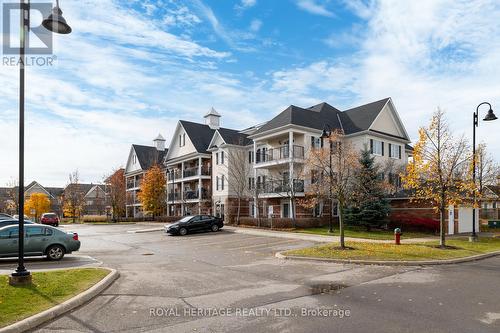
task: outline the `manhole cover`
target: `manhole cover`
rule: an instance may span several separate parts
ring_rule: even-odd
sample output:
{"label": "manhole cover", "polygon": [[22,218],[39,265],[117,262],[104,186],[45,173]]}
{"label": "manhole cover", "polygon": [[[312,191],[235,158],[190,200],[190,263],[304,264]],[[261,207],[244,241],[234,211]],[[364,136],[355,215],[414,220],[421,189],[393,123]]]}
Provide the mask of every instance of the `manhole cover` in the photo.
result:
{"label": "manhole cover", "polygon": [[319,283],[321,284],[316,284],[310,285],[311,293],[313,295],[319,294],[330,293],[334,291],[337,291],[344,288],[348,287],[347,285],[336,283]]}

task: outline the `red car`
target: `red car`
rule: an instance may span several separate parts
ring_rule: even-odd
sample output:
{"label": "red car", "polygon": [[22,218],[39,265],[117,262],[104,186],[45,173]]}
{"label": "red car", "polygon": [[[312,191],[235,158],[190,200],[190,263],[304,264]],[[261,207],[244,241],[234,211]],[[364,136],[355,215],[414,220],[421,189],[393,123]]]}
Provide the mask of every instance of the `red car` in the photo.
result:
{"label": "red car", "polygon": [[52,225],[50,226],[58,227],[59,223],[59,219],[56,213],[43,213],[40,220],[41,224]]}

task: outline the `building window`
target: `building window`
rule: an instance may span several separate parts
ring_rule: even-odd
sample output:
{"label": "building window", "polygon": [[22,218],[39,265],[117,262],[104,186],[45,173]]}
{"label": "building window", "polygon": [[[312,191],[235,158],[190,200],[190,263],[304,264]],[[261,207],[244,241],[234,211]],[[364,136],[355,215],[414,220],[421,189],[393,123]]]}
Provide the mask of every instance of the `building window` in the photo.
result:
{"label": "building window", "polygon": [[223,150],[221,153],[221,164],[223,164],[224,166],[225,161],[225,157],[224,152]]}
{"label": "building window", "polygon": [[252,164],[254,161],[254,153],[253,151],[249,151],[248,154],[248,160],[249,164]]}
{"label": "building window", "polygon": [[216,176],[216,190],[219,191],[219,178],[220,177]]}
{"label": "building window", "polygon": [[320,148],[321,146],[321,138],[317,137],[311,136],[311,147],[314,148]]}
{"label": "building window", "polygon": [[313,209],[313,217],[320,217],[322,216],[323,206],[323,202],[318,202]]}
{"label": "building window", "polygon": [[219,153],[216,153],[216,165],[219,165]]}
{"label": "building window", "polygon": [[377,155],[384,156],[384,142],[382,141],[371,139],[370,140],[370,150],[372,154]]}
{"label": "building window", "polygon": [[179,136],[179,146],[181,147],[185,146],[185,133],[181,134]]}
{"label": "building window", "polygon": [[225,182],[225,178],[223,174],[221,177],[221,190],[224,191]]}
{"label": "building window", "polygon": [[248,189],[251,190],[255,189],[255,178],[253,177],[249,177],[248,180]]}
{"label": "building window", "polygon": [[134,153],[133,155],[133,164],[135,165],[137,162],[137,157]]}
{"label": "building window", "polygon": [[311,184],[314,184],[318,182],[319,180],[319,174],[318,170],[311,170]]}
{"label": "building window", "polygon": [[388,144],[389,148],[389,157],[397,159],[401,159],[401,146],[399,145],[395,145],[390,143]]}

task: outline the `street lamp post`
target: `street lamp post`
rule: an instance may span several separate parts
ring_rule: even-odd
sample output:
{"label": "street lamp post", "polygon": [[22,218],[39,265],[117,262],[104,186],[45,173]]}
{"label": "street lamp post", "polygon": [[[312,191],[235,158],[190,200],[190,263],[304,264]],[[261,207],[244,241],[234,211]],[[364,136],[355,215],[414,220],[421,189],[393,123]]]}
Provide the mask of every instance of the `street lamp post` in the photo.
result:
{"label": "street lamp post", "polygon": [[[25,108],[25,56],[30,27],[30,0],[20,0],[20,44],[19,53],[20,59],[19,63],[20,69],[19,111],[19,175],[18,198],[19,202],[18,213],[19,217],[18,240],[18,267],[11,275],[8,282],[13,285],[26,284],[31,284],[31,275],[24,265],[24,132],[25,126],[24,122]],[[49,17],[41,23],[44,27],[53,32],[64,34],[70,33],[71,29],[62,16],[62,12],[59,6],[59,0]]]}
{"label": "street lamp post", "polygon": [[321,145],[323,148],[324,144],[324,139],[328,138],[329,146],[329,194],[330,204],[329,227],[329,233],[333,233],[333,195],[332,184],[333,180],[332,161],[332,150],[331,152],[332,147],[331,134],[332,131],[330,126],[329,125],[325,125],[321,136]]}
{"label": "street lamp post", "polygon": [[[492,121],[498,119],[493,112],[491,104],[487,102],[482,102],[477,106],[476,110],[473,115],[473,175],[473,182],[476,186],[476,128],[479,124],[478,118],[479,112],[479,108],[483,105],[488,105],[489,109],[487,114],[483,120],[484,121]],[[476,189],[474,189],[473,194],[472,229],[472,234],[469,241],[477,241],[476,226]]]}

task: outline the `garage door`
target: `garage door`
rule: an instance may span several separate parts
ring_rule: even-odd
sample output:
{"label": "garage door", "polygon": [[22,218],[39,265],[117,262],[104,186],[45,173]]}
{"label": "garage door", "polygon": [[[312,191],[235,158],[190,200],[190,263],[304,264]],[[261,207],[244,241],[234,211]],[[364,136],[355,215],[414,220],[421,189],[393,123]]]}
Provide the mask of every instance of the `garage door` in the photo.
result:
{"label": "garage door", "polygon": [[[473,209],[470,207],[460,207],[458,210],[458,232],[461,233],[472,232],[472,213]],[[479,211],[480,210],[476,209],[476,232],[480,231],[479,230]]]}

